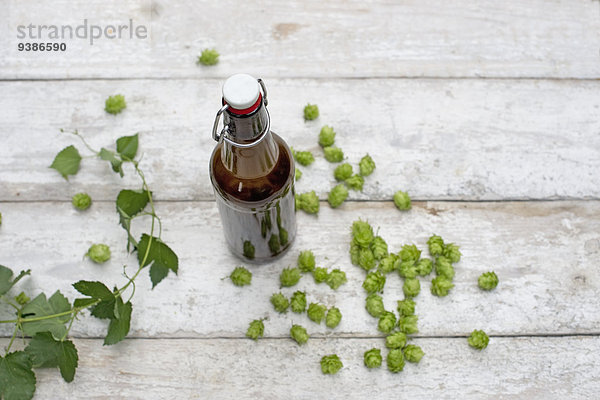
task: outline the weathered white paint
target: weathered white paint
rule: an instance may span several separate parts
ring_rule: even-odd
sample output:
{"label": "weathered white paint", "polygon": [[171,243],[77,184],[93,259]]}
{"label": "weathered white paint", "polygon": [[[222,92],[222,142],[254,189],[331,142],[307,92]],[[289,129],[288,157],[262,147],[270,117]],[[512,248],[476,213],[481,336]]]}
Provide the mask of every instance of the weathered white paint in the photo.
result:
{"label": "weathered white paint", "polygon": [[[349,162],[355,165],[365,153],[371,154],[377,164],[376,172],[367,178],[363,194],[351,191],[351,199],[389,200],[400,187],[417,199],[463,199],[474,200],[600,198],[600,120],[596,117],[600,109],[600,81],[496,80],[267,80],[273,130],[281,134],[294,147],[313,151],[318,161],[306,168],[297,188],[300,192],[315,189],[323,200],[334,183],[333,165],[324,160],[316,139],[321,126],[328,123],[337,130],[336,143],[344,150]],[[0,82],[0,109],[4,110],[0,156],[0,200],[68,200],[73,193],[86,190],[95,199],[112,200],[123,186],[138,186],[138,180],[129,169],[122,181],[104,162],[84,159],[80,173],[67,182],[55,171],[48,168],[57,152],[68,144],[75,144],[86,154],[77,137],[58,132],[60,128],[79,129],[96,148],[110,145],[119,136],[139,132],[144,169],[157,198],[172,200],[213,199],[208,174],[208,160],[215,143],[209,134],[219,104],[221,80],[102,80],[98,81],[21,82]],[[114,93],[124,93],[129,107],[117,117],[103,111],[105,98]],[[318,103],[322,114],[317,121],[304,122],[301,109],[308,102]]]}
{"label": "weathered white paint", "polygon": [[[418,339],[414,341],[426,353],[419,364],[406,363],[403,371],[395,375],[387,371],[385,364],[379,370],[368,370],[363,364],[363,352],[374,347],[380,348],[384,357],[387,352],[383,345],[383,339],[310,339],[302,348],[290,340],[260,340],[256,342],[247,339],[129,340],[111,347],[103,347],[101,340],[74,340],[79,352],[79,367],[74,381],[68,385],[61,379],[58,370],[37,370],[38,386],[35,399],[98,399],[113,398],[136,399],[318,399],[354,399],[365,398],[387,400],[391,398],[428,399],[494,399],[505,398],[526,400],[535,399],[594,399],[600,389],[600,339],[596,337],[532,337],[498,338],[492,337],[488,348],[480,352],[470,348],[464,338]],[[337,353],[345,366],[335,376],[321,374],[319,363],[321,356]]]}
{"label": "weathered white paint", "polygon": [[[600,254],[600,201],[573,202],[460,203],[450,202],[417,203],[409,213],[398,212],[390,202],[352,202],[333,210],[323,203],[318,217],[298,213],[298,239],[291,251],[278,262],[249,267],[254,274],[252,286],[239,288],[222,279],[242,262],[230,255],[225,247],[217,211],[213,202],[159,202],[157,212],[163,217],[163,238],[180,256],[180,272],[178,276],[171,275],[151,292],[147,272],[138,279],[134,303],[131,335],[135,337],[243,337],[250,320],[268,315],[267,335],[272,337],[286,336],[292,322],[304,324],[311,334],[358,337],[379,336],[375,320],[364,311],[365,294],[361,286],[365,273],[358,267],[351,265],[348,254],[350,224],[359,217],[368,219],[387,241],[392,251],[398,251],[403,243],[414,243],[423,249],[429,235],[436,233],[461,246],[463,258],[456,268],[455,288],[447,298],[436,298],[429,293],[430,279],[421,279],[422,292],[416,300],[421,336],[463,335],[478,326],[493,334],[597,334],[600,322],[598,258]],[[5,203],[0,205],[4,220],[0,232],[0,263],[15,269],[32,268],[32,276],[22,284],[29,296],[58,289],[72,299],[77,295],[70,284],[80,279],[104,281],[107,285],[123,284],[122,266],[128,263],[130,275],[135,269],[135,259],[125,257],[125,238],[112,203],[95,203],[88,212],[80,213],[67,203],[59,202]],[[347,273],[349,282],[335,292],[324,284],[316,285],[311,276],[305,276],[296,287],[281,290],[287,295],[298,289],[307,291],[309,300],[339,307],[344,317],[335,332],[310,322],[305,315],[277,315],[269,302],[270,294],[279,291],[278,275],[282,268],[295,264],[298,253],[304,249],[313,249],[318,265],[330,268],[339,267]],[[95,265],[82,258],[88,247],[96,242],[109,244],[113,252],[113,259],[104,265]],[[107,322],[85,317],[74,325],[73,335],[86,337],[103,336]],[[395,310],[396,300],[403,299],[401,278],[394,274],[388,278],[384,298],[387,308]],[[494,269],[501,280],[497,290],[485,293],[477,288],[477,276]],[[149,228],[143,221],[138,221],[136,231]],[[6,336],[11,332],[5,325],[0,332]]]}
{"label": "weathered white paint", "polygon": [[[510,0],[499,2],[475,2],[467,0],[373,1],[286,1],[241,2],[230,0],[217,2],[189,0],[175,2],[142,0],[93,2],[82,0],[40,1],[33,7],[19,0],[6,0],[3,9],[7,17],[1,42],[0,78],[177,77],[224,77],[242,70],[270,77],[555,77],[600,78],[600,64],[598,60],[598,33],[600,29],[600,15],[597,2],[588,0]],[[136,25],[146,25],[151,32],[148,39],[98,40],[90,47],[89,39],[67,39],[67,52],[18,52],[17,25],[82,24],[85,17],[90,25],[127,24],[132,18]],[[222,55],[219,65],[212,67],[199,67],[194,63],[202,48],[215,47]]]}

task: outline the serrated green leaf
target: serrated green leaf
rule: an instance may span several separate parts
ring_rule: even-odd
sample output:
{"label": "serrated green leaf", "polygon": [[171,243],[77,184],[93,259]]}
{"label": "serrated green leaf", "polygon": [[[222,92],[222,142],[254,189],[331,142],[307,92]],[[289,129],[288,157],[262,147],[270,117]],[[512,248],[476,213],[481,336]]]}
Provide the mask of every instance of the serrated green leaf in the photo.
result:
{"label": "serrated green leaf", "polygon": [[70,314],[47,319],[28,322],[29,319],[57,314],[71,310],[71,306],[68,300],[57,290],[48,300],[43,292],[22,308],[22,315],[25,315],[22,326],[22,330],[26,335],[33,336],[37,333],[46,331],[51,332],[54,337],[58,339],[62,338],[66,333],[65,323],[70,320]]}
{"label": "serrated green leaf", "polygon": [[77,149],[72,145],[65,148],[58,153],[50,167],[56,170],[68,181],[68,175],[74,175],[78,172],[80,165],[81,159],[82,159]]}
{"label": "serrated green leaf", "polygon": [[117,148],[117,152],[122,156],[132,160],[135,158],[137,152],[138,146],[138,134],[130,136],[125,136],[120,138],[116,140]]}
{"label": "serrated green leaf", "polygon": [[59,341],[61,340],[55,340],[49,332],[42,332],[35,335],[31,340],[25,350],[31,361],[34,368],[49,368],[58,367],[64,380],[70,383],[74,378],[75,373],[78,363],[78,353],[73,343],[69,340]]}
{"label": "serrated green leaf", "polygon": [[25,271],[21,271],[18,276],[11,280],[13,274],[12,270],[4,266],[0,265],[0,296],[8,292],[19,280],[25,276],[30,274],[30,270]]}
{"label": "serrated green leaf", "polygon": [[116,314],[118,314],[118,318],[111,319],[108,329],[107,335],[105,338],[104,345],[111,345],[117,343],[125,338],[129,331],[130,327],[130,322],[132,310],[132,305],[130,301],[124,304],[120,297],[116,302]]}
{"label": "serrated green leaf", "polygon": [[116,158],[115,153],[112,152],[104,148],[101,148],[99,155],[102,160],[109,161],[111,165],[113,171],[119,173],[120,176],[123,177],[122,162],[120,159]]}
{"label": "serrated green leaf", "polygon": [[73,306],[76,308],[86,308],[97,301],[97,299],[91,298],[77,298],[79,299],[75,299],[74,302]]}
{"label": "serrated green leaf", "polygon": [[120,191],[117,197],[116,203],[117,209],[121,215],[122,220],[125,216],[130,218],[136,215],[140,212],[145,208],[149,201],[149,197],[147,192],[142,190],[138,191],[130,190],[125,189]]}
{"label": "serrated green leaf", "polygon": [[22,351],[19,351],[7,354],[4,358],[0,356],[0,398],[7,400],[28,400],[32,398],[35,392],[36,386],[36,378],[32,368],[32,362],[26,353]]}
{"label": "serrated green leaf", "polygon": [[100,282],[96,281],[82,281],[75,282],[72,286],[79,292],[84,295],[89,296],[95,299],[105,300],[109,300],[114,297],[114,295],[107,286]]}
{"label": "serrated green leaf", "polygon": [[[178,257],[167,245],[158,238],[143,234],[138,244],[137,254],[139,265],[143,267],[152,263],[150,270],[150,275],[153,286],[153,288],[163,279],[167,276],[170,269],[177,274],[178,270]],[[144,260],[149,243],[150,245],[147,258]]]}
{"label": "serrated green leaf", "polygon": [[91,315],[97,318],[102,319],[111,319],[115,318],[114,312],[116,299],[114,297],[110,300],[102,301],[96,305],[91,309]]}

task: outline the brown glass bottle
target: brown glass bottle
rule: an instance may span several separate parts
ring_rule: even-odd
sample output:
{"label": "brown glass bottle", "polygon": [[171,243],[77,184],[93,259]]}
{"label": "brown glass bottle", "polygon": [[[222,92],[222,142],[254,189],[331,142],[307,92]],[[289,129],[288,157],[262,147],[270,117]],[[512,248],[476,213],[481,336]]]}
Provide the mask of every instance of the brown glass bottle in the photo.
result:
{"label": "brown glass bottle", "polygon": [[228,104],[224,87],[223,114],[225,127],[219,138],[219,143],[213,151],[210,161],[210,176],[214,189],[226,240],[233,253],[246,260],[260,262],[271,260],[283,254],[291,245],[295,237],[296,229],[293,182],[295,173],[294,161],[290,149],[281,137],[270,131],[269,115],[266,108],[266,99],[259,92],[257,101],[250,107],[241,110]]}

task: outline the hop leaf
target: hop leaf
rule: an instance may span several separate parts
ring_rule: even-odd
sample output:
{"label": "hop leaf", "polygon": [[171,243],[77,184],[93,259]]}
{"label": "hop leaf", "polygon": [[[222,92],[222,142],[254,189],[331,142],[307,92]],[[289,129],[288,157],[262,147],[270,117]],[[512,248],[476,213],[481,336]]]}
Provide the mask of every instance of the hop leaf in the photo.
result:
{"label": "hop leaf", "polygon": [[417,325],[418,321],[418,316],[414,315],[410,315],[408,316],[404,316],[399,319],[398,324],[400,331],[407,334],[411,334],[418,333],[418,329]]}
{"label": "hop leaf", "polygon": [[331,329],[333,329],[338,326],[342,318],[342,315],[340,311],[337,307],[333,307],[328,310],[326,317],[326,326]]}
{"label": "hop leaf", "polygon": [[336,354],[329,355],[323,356],[320,362],[321,368],[323,374],[336,374],[343,366],[343,364],[339,358]]}
{"label": "hop leaf", "polygon": [[8,353],[5,357],[0,357],[0,398],[8,400],[32,399],[36,388],[36,378],[32,368],[32,363],[28,355],[22,351]]}
{"label": "hop leaf", "polygon": [[313,252],[309,250],[305,250],[299,254],[297,264],[301,272],[307,273],[308,272],[312,272],[315,268],[315,258]]}
{"label": "hop leaf", "polygon": [[345,272],[340,270],[341,269],[333,269],[328,275],[326,282],[332,289],[336,290],[343,284],[347,282],[347,280]]}
{"label": "hop leaf", "polygon": [[491,271],[489,272],[483,273],[478,279],[478,286],[483,290],[491,290],[497,287],[499,281],[497,276],[495,272]]}
{"label": "hop leaf", "polygon": [[86,193],[76,193],[72,198],[72,203],[75,208],[82,211],[86,210],[91,206],[92,202],[92,200],[90,196]]}
{"label": "hop leaf", "polygon": [[380,260],[388,255],[388,248],[387,244],[384,239],[380,236],[375,236],[370,246],[374,256],[375,260]]}
{"label": "hop leaf", "polygon": [[364,178],[360,175],[355,174],[345,180],[345,184],[351,189],[357,191],[361,191],[363,190],[364,182]]}
{"label": "hop leaf", "polygon": [[426,259],[421,259],[417,262],[416,267],[417,274],[421,276],[426,276],[430,274],[433,268],[433,264],[431,260],[424,258]]}
{"label": "hop leaf", "polygon": [[104,345],[110,345],[115,344],[123,340],[129,332],[132,309],[132,303],[129,301],[124,304],[120,296],[116,299],[115,306],[115,312],[114,310],[115,318],[110,319],[107,335],[104,341]]}
{"label": "hop leaf", "polygon": [[411,200],[409,196],[406,192],[400,191],[398,191],[394,194],[393,199],[394,203],[397,208],[402,211],[409,210],[411,207]]}
{"label": "hop leaf", "polygon": [[328,202],[332,208],[336,208],[342,204],[346,200],[348,196],[348,190],[344,184],[338,184],[329,192],[328,197]]}
{"label": "hop leaf", "polygon": [[332,146],[328,146],[323,149],[325,158],[328,161],[332,163],[337,163],[343,161],[344,155],[343,151],[338,147]]}
{"label": "hop leaf", "polygon": [[440,256],[436,259],[435,266],[437,276],[442,276],[448,279],[448,280],[452,280],[455,274],[454,269],[449,259],[444,256]]}
{"label": "hop leaf", "polygon": [[329,275],[329,274],[326,268],[318,267],[317,267],[312,272],[315,283],[321,283],[326,281]]}
{"label": "hop leaf", "polygon": [[363,283],[362,287],[370,294],[382,292],[386,281],[386,277],[377,271],[368,273]]}
{"label": "hop leaf", "polygon": [[400,349],[394,349],[389,351],[386,361],[389,372],[396,373],[400,372],[404,369],[405,362],[402,350]]}
{"label": "hop leaf", "polygon": [[[158,238],[143,234],[138,244],[137,255],[140,266],[146,266],[151,264],[150,273],[153,288],[172,271],[177,275],[178,269],[178,258],[174,251]],[[148,254],[146,259],[146,253]]]}
{"label": "hop leaf", "polygon": [[406,334],[402,332],[394,332],[386,337],[386,347],[390,349],[399,349],[403,348],[406,344],[407,340]]}
{"label": "hop leaf", "polygon": [[364,176],[368,176],[369,175],[374,171],[376,167],[375,163],[371,157],[367,154],[361,159],[359,163],[360,175]]}
{"label": "hop leaf", "polygon": [[405,296],[405,297],[409,298],[410,297],[415,297],[419,294],[420,290],[420,283],[418,279],[414,278],[408,278],[404,280],[403,288],[403,292]]}
{"label": "hop leaf", "polygon": [[243,243],[243,256],[249,259],[254,259],[255,255],[255,248],[251,241],[247,240]]}
{"label": "hop leaf", "polygon": [[303,111],[305,120],[312,120],[316,119],[319,115],[319,110],[317,105],[315,103],[314,105],[309,103],[305,106]]}
{"label": "hop leaf", "polygon": [[421,360],[425,353],[422,350],[419,346],[413,345],[407,345],[404,349],[404,356],[406,360],[413,363],[417,363]]}
{"label": "hop leaf", "polygon": [[251,321],[250,323],[245,336],[251,339],[256,340],[264,335],[264,325],[263,320],[259,319]]}
{"label": "hop leaf", "polygon": [[454,284],[450,280],[443,276],[438,276],[432,280],[431,285],[431,293],[436,296],[443,297],[447,295],[450,289],[454,288]]}
{"label": "hop leaf", "polygon": [[54,169],[60,173],[67,181],[68,179],[68,175],[74,175],[78,172],[80,165],[81,159],[82,159],[78,151],[75,147],[71,145],[65,148],[58,153],[50,167]]}
{"label": "hop leaf", "polygon": [[300,345],[304,344],[308,341],[309,337],[309,336],[305,328],[299,325],[293,325],[290,330],[290,336]]}
{"label": "hop leaf", "polygon": [[106,99],[105,104],[105,110],[107,113],[115,115],[120,113],[124,109],[126,108],[126,104],[125,99],[123,95],[118,94],[116,95],[110,96]]}
{"label": "hop leaf", "polygon": [[440,236],[436,235],[432,235],[428,240],[427,242],[429,250],[430,255],[434,257],[438,257],[438,256],[442,255],[444,248],[444,244],[443,240]]}
{"label": "hop leaf", "polygon": [[309,318],[309,319],[318,324],[322,323],[321,322],[325,317],[325,313],[327,309],[324,305],[316,303],[311,303],[308,307],[307,314]]}
{"label": "hop leaf", "polygon": [[319,200],[315,192],[313,191],[295,195],[295,203],[296,209],[305,211],[310,214],[317,214],[319,210]]}
{"label": "hop leaf", "polygon": [[25,271],[21,271],[18,276],[11,280],[13,274],[12,270],[4,266],[0,265],[0,296],[5,294],[21,279],[25,276],[30,274],[30,270]]}
{"label": "hop leaf", "polygon": [[290,287],[296,285],[299,281],[301,277],[300,269],[296,267],[292,268],[287,268],[283,269],[281,273],[279,278],[281,287]]}
{"label": "hop leaf", "polygon": [[482,350],[486,348],[489,342],[489,338],[487,334],[482,330],[474,330],[471,334],[468,339],[468,344],[472,347],[478,350]]}
{"label": "hop leaf", "polygon": [[197,64],[201,64],[207,66],[211,66],[216,65],[219,61],[219,56],[220,56],[219,52],[215,49],[211,49],[205,48],[201,53],[197,60]]}
{"label": "hop leaf", "polygon": [[397,309],[400,316],[405,316],[414,315],[415,311],[415,303],[412,299],[408,298],[397,302]]}
{"label": "hop leaf", "polygon": [[369,314],[374,317],[379,318],[384,314],[385,310],[383,302],[382,297],[376,294],[371,294],[366,298],[365,307]]}
{"label": "hop leaf", "polygon": [[252,273],[244,267],[240,266],[235,268],[229,276],[233,284],[237,286],[251,285]]}
{"label": "hop leaf", "polygon": [[295,291],[292,296],[290,303],[292,311],[296,313],[301,313],[305,311],[307,307],[306,293],[301,291]]}
{"label": "hop leaf", "polygon": [[353,169],[351,165],[348,163],[344,163],[337,166],[334,171],[334,178],[338,181],[344,181],[351,177],[353,173]]}
{"label": "hop leaf", "polygon": [[276,311],[280,313],[286,313],[290,304],[288,299],[281,293],[275,293],[277,294],[273,294],[270,298],[270,301]]}
{"label": "hop leaf", "polygon": [[394,313],[392,312],[384,311],[382,315],[380,317],[378,323],[378,330],[384,333],[390,333],[394,328],[396,324],[396,318]]}
{"label": "hop leaf", "polygon": [[326,125],[321,128],[319,135],[319,144],[323,147],[333,146],[335,138],[336,134],[332,127]]}
{"label": "hop leaf", "polygon": [[374,348],[372,348],[364,353],[364,363],[367,368],[378,368],[381,366],[382,362],[382,358],[380,349]]}
{"label": "hop leaf", "polygon": [[315,161],[313,154],[309,151],[293,151],[293,154],[296,161],[300,164],[304,166],[307,166],[311,164]]}
{"label": "hop leaf", "polygon": [[49,332],[40,332],[33,337],[26,348],[25,351],[31,360],[34,368],[49,368],[58,367],[64,380],[67,382],[73,381],[78,362],[78,353],[72,341],[68,340],[55,340]]}
{"label": "hop leaf", "polygon": [[21,314],[27,316],[23,318],[22,330],[25,335],[32,336],[40,332],[50,332],[54,338],[59,339],[63,337],[66,333],[65,323],[69,321],[71,315],[63,315],[58,317],[28,322],[28,319],[43,317],[56,314],[67,312],[72,308],[67,298],[62,295],[60,291],[56,291],[48,300],[43,292],[22,308]]}

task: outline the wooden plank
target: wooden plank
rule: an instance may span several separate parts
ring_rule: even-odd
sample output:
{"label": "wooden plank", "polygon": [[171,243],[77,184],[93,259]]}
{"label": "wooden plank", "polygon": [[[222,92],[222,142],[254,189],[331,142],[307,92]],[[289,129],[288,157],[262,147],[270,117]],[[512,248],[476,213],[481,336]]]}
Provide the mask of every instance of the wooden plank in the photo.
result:
{"label": "wooden plank", "polygon": [[[354,166],[366,152],[372,155],[379,167],[366,181],[363,193],[351,192],[350,199],[389,200],[397,189],[407,190],[415,199],[478,200],[600,198],[600,120],[594,117],[600,107],[600,81],[478,80],[267,80],[273,131],[281,133],[292,146],[313,151],[318,161],[305,169],[297,191],[315,190],[323,200],[334,183],[332,165],[324,160],[316,139],[321,126],[328,123],[337,130],[337,143]],[[209,134],[219,104],[221,80],[137,80],[109,81],[101,80],[60,82],[0,82],[0,109],[4,109],[3,144],[0,149],[0,200],[68,200],[75,192],[86,191],[97,200],[113,200],[122,186],[138,186],[138,181],[129,169],[123,181],[103,163],[85,159],[79,174],[67,181],[48,167],[59,150],[73,142],[85,153],[77,138],[59,132],[60,128],[79,129],[95,148],[111,145],[118,136],[140,132],[142,165],[158,198],[168,200],[213,199],[208,173],[208,161],[215,144]],[[104,113],[104,99],[114,93],[125,93],[129,107],[117,117]],[[308,101],[320,104],[321,116],[317,121],[304,122],[301,109]]]}
{"label": "wooden plank", "polygon": [[[219,339],[197,340],[129,340],[111,347],[102,346],[101,340],[75,340],[79,353],[79,367],[74,381],[68,385],[61,379],[58,370],[36,370],[38,385],[35,399],[79,398],[94,399],[114,398],[141,399],[235,398],[244,399],[311,399],[320,398],[335,399],[358,398],[387,399],[391,398],[490,399],[505,398],[529,400],[533,398],[556,399],[593,399],[600,389],[600,363],[597,355],[600,350],[600,339],[596,337],[521,338],[491,338],[488,348],[481,352],[469,348],[464,338],[442,339],[418,339],[414,341],[426,354],[418,365],[407,363],[401,373],[389,373],[384,365],[381,370],[367,370],[363,364],[363,352],[374,347],[382,348],[382,355],[387,354],[381,339],[311,339],[302,348],[289,340],[229,340]],[[345,367],[334,376],[322,375],[318,362],[322,355],[337,353]]]}
{"label": "wooden plank", "polygon": [[[494,335],[534,334],[597,334],[600,323],[598,296],[600,277],[597,262],[600,251],[600,201],[575,202],[460,203],[456,202],[417,203],[411,212],[401,213],[389,202],[350,202],[333,211],[324,202],[318,217],[298,213],[298,237],[291,251],[279,261],[259,266],[248,266],[254,274],[252,286],[239,288],[222,279],[243,262],[231,256],[225,247],[217,210],[213,202],[159,202],[157,213],[163,217],[163,238],[180,257],[180,272],[178,276],[171,275],[152,291],[147,273],[142,274],[136,285],[131,333],[134,337],[243,337],[250,320],[268,316],[267,333],[268,337],[286,337],[292,322],[304,324],[311,334],[356,337],[380,337],[375,321],[364,309],[365,291],[360,287],[365,274],[360,268],[351,265],[348,254],[350,224],[359,217],[369,220],[389,244],[391,251],[398,251],[402,244],[414,243],[423,249],[429,235],[436,233],[460,246],[464,257],[456,266],[456,287],[447,298],[436,298],[429,293],[430,278],[421,280],[422,292],[416,300],[421,336],[463,335],[479,327]],[[122,266],[127,263],[131,275],[137,262],[125,254],[125,238],[112,203],[96,203],[85,213],[76,212],[69,203],[2,203],[3,224],[0,230],[0,263],[15,269],[31,268],[33,273],[21,286],[31,297],[42,291],[50,294],[58,288],[72,300],[76,294],[70,283],[82,279],[103,281],[109,286],[125,284]],[[350,281],[335,292],[324,284],[316,285],[310,276],[303,277],[297,287],[282,290],[288,297],[295,290],[307,290],[309,300],[340,308],[344,318],[335,332],[314,324],[304,315],[277,315],[268,301],[271,294],[280,291],[278,277],[282,268],[295,264],[298,253],[304,249],[313,249],[319,266],[342,268]],[[76,336],[97,337],[105,335],[107,322],[84,316],[71,332]],[[82,258],[88,247],[96,242],[109,244],[113,252],[113,259],[105,265],[95,265]],[[387,309],[395,310],[397,300],[403,299],[401,278],[394,274],[388,278],[384,298]],[[494,269],[501,280],[498,289],[488,293],[477,289],[477,276]],[[9,327],[2,326],[0,334],[10,335]],[[149,229],[142,220],[135,230]],[[6,308],[2,315],[10,316],[13,310]]]}
{"label": "wooden plank", "polygon": [[[486,2],[430,0],[393,2],[383,0],[369,1],[293,1],[283,3],[275,0],[243,3],[231,0],[217,2],[188,0],[175,2],[141,0],[119,1],[112,0],[99,4],[82,0],[40,1],[34,7],[16,0],[8,1],[8,25],[5,39],[1,42],[3,57],[0,61],[0,77],[4,79],[58,78],[189,77],[224,77],[243,70],[269,77],[523,77],[600,78],[597,46],[600,21],[597,2],[586,0],[551,0]],[[90,46],[89,33],[85,39],[65,39],[67,52],[17,52],[17,43],[32,39],[17,39],[17,25],[81,25],[86,17],[89,25],[127,24],[131,18],[136,26],[145,25],[150,35],[145,39],[124,39],[100,39]],[[216,67],[198,67],[195,63],[197,55],[206,47],[216,47],[223,56]]]}

